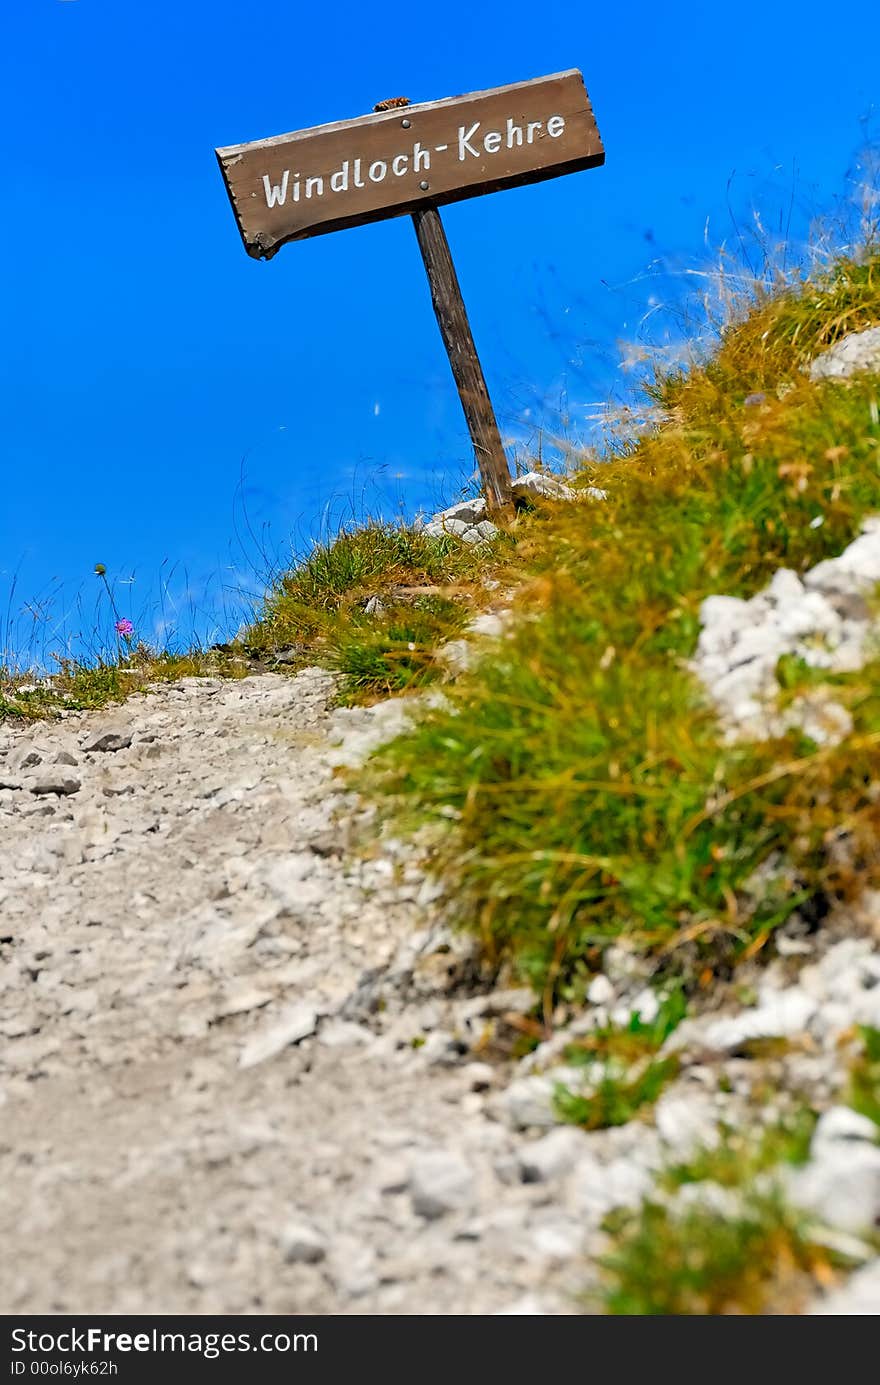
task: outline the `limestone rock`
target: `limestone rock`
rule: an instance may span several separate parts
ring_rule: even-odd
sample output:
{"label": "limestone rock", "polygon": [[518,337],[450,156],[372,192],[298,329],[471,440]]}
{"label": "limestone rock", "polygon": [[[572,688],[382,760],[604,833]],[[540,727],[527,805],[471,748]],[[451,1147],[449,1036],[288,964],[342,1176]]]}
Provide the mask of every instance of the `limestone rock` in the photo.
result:
{"label": "limestone rock", "polygon": [[614,986],[605,974],[599,974],[592,979],[587,991],[587,999],[592,1005],[607,1006],[614,1000],[615,996]]}
{"label": "limestone rock", "polygon": [[283,1015],[258,1032],[245,1046],[239,1058],[239,1067],[247,1069],[262,1063],[275,1056],[289,1046],[298,1043],[315,1032],[317,1025],[317,1011],[306,1002],[293,1006]]}
{"label": "limestone rock", "polygon": [[558,500],[574,500],[577,496],[577,492],[559,478],[544,472],[532,471],[514,479],[512,489],[516,496],[533,496]]}
{"label": "limestone rock", "polygon": [[686,1160],[698,1147],[714,1147],[718,1142],[718,1110],[712,1098],[703,1092],[682,1092],[676,1087],[662,1095],[654,1109],[654,1123],[671,1159],[675,1161]]}
{"label": "limestone rock", "polygon": [[677,1051],[697,1041],[714,1050],[734,1052],[748,1041],[765,1038],[790,1037],[802,1033],[807,1029],[817,1010],[816,999],[800,987],[792,987],[774,992],[768,990],[759,1005],[745,1009],[736,1014],[702,1020],[686,1020],[672,1033],[664,1046],[664,1051]]}
{"label": "limestone rock", "polygon": [[34,795],[47,795],[68,796],[78,793],[82,787],[81,780],[74,775],[66,774],[61,770],[47,770],[29,778],[26,782],[27,786]]}
{"label": "limestone rock", "polygon": [[572,1173],[569,1183],[569,1201],[575,1213],[588,1219],[595,1226],[614,1208],[636,1206],[652,1187],[652,1179],[648,1170],[630,1159],[620,1158],[604,1165],[593,1154],[586,1154],[579,1160]]}
{"label": "limestone rock", "polygon": [[128,748],[132,742],[132,732],[121,728],[107,728],[87,735],[81,745],[81,749],[85,752],[116,752]]}
{"label": "limestone rock", "polygon": [[857,1234],[875,1229],[880,1222],[880,1147],[863,1143],[840,1142],[823,1150],[803,1168],[794,1170],[788,1177],[786,1183],[789,1198],[795,1205],[808,1211],[834,1227]]}
{"label": "limestone rock", "polygon": [[475,1194],[475,1175],[468,1163],[460,1156],[446,1150],[440,1149],[423,1153],[415,1158],[410,1169],[409,1185],[413,1209],[419,1215],[427,1219],[438,1218],[447,1213],[465,1209],[472,1204]]}
{"label": "limestone rock", "polygon": [[843,379],[860,372],[871,372],[880,374],[880,325],[846,335],[810,363],[808,372],[811,379],[815,381],[826,379]]}
{"label": "limestone rock", "polygon": [[499,1100],[499,1107],[502,1114],[515,1129],[524,1129],[535,1127],[552,1127],[558,1123],[554,1100],[556,1084],[548,1075],[536,1074],[514,1080],[503,1091]]}
{"label": "limestone rock", "polygon": [[568,1173],[585,1153],[590,1141],[586,1133],[573,1126],[560,1126],[539,1139],[522,1147],[519,1154],[519,1163],[522,1180],[528,1183],[543,1183],[550,1182]]}
{"label": "limestone rock", "polygon": [[880,1259],[854,1272],[845,1284],[815,1302],[808,1311],[812,1315],[865,1315],[876,1316],[880,1307]]}
{"label": "limestone rock", "polygon": [[279,1239],[284,1258],[287,1263],[316,1264],[325,1259],[327,1251],[325,1238],[309,1223],[302,1221],[295,1221],[284,1226]]}
{"label": "limestone rock", "polygon": [[460,502],[439,513],[423,527],[422,532],[432,537],[440,537],[449,534],[459,537],[466,543],[477,543],[491,541],[499,532],[496,526],[488,519],[486,502],[482,496],[477,498]]}
{"label": "limestone rock", "polygon": [[700,609],[702,627],[692,667],[723,718],[729,740],[779,736],[796,726],[820,744],[835,744],[849,734],[853,726],[848,713],[820,688],[802,696],[781,712],[777,706],[779,687],[775,673],[781,655],[796,655],[810,666],[840,673],[860,668],[866,657],[872,618],[864,598],[880,581],[880,528],[871,517],[863,523],[863,532],[838,557],[819,563],[800,579],[796,573],[780,568],[766,588],[748,601],[716,594],[705,599]]}

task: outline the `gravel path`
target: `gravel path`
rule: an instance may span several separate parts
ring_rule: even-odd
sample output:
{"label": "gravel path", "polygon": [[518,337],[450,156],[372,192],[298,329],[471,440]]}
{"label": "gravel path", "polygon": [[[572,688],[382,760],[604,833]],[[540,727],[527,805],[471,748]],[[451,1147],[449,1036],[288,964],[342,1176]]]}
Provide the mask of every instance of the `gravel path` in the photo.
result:
{"label": "gravel path", "polygon": [[[871,1123],[838,1106],[853,1023],[880,1025],[880,895],[815,935],[789,937],[785,959],[755,975],[756,1003],[690,1017],[668,1041],[681,1058],[681,1074],[656,1105],[625,1126],[591,1133],[556,1123],[555,1084],[583,1079],[561,1064],[571,1035],[657,1009],[645,962],[615,947],[572,1024],[515,1064],[498,1054],[532,995],[481,983],[468,947],[445,930],[436,897],[403,843],[388,840],[368,853],[356,838],[361,810],[335,773],[401,727],[405,703],[332,711],[333,679],[314,668],[292,678],[182,679],[105,713],[0,732],[0,1246],[0,1304],[4,1312],[477,1314],[581,1312],[604,1243],[600,1222],[612,1207],[638,1204],[662,1164],[716,1138],[719,1120],[735,1129],[774,1114],[768,1088],[824,1109],[810,1163],[791,1190],[808,1209],[851,1235],[880,1222],[880,1158]],[[827,1312],[861,1312],[876,1283],[876,1260],[830,1303]],[[769,1034],[789,1043],[776,1057],[743,1058],[743,1043]]]}
{"label": "gravel path", "polygon": [[[573,1247],[540,1185],[498,1181],[493,1163],[515,1149],[515,1137],[483,1114],[493,1070],[463,1061],[465,1046],[442,1027],[455,954],[430,920],[431,891],[412,867],[350,854],[334,817],[350,806],[333,772],[400,723],[399,703],[365,711],[328,712],[333,681],[318,669],[294,677],[260,676],[237,682],[182,680],[106,713],[0,733],[0,1243],[0,1299],[6,1311],[484,1313],[506,1308],[539,1284],[563,1312],[584,1274],[567,1275]],[[456,1002],[474,1025],[492,1001],[480,995]]]}

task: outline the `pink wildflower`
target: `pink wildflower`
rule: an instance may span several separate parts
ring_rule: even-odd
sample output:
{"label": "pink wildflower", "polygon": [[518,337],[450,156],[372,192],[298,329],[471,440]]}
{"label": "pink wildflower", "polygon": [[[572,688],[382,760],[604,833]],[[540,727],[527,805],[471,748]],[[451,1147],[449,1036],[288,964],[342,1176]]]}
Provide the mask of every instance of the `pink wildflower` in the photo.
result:
{"label": "pink wildflower", "polygon": [[134,630],[132,622],[128,618],[123,618],[116,621],[115,628],[119,635],[127,639],[133,634]]}

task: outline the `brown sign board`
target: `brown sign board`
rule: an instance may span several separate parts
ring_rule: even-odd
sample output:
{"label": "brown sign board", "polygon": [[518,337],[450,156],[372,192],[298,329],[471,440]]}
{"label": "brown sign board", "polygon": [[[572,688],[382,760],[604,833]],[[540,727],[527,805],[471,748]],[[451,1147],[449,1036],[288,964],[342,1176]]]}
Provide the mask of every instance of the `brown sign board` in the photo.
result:
{"label": "brown sign board", "polygon": [[604,151],[580,71],[571,70],[534,80],[432,102],[415,104],[216,151],[246,251],[255,258],[271,258],[284,243],[441,205],[598,166],[604,162]]}

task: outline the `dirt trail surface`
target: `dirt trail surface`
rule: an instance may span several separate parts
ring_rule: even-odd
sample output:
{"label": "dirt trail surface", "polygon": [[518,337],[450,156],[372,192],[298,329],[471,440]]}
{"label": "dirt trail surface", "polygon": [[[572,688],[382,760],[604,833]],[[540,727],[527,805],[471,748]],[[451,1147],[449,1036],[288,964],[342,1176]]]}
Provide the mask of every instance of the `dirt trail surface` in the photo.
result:
{"label": "dirt trail surface", "polygon": [[[158,688],[108,712],[0,732],[0,1273],[2,1312],[471,1314],[580,1312],[596,1279],[606,1213],[658,1195],[657,1170],[717,1141],[720,1125],[743,1130],[808,1100],[821,1113],[806,1165],[786,1177],[789,1195],[846,1241],[864,1267],[813,1312],[864,1312],[878,1291],[874,1241],[852,1241],[880,1223],[880,1151],[873,1122],[842,1105],[854,1024],[880,1026],[880,893],[813,932],[795,919],[773,964],[754,972],[755,999],[689,1015],[665,1044],[680,1057],[680,1072],[656,1103],[622,1126],[589,1132],[559,1123],[558,1084],[577,1090],[585,1071],[565,1065],[572,1036],[658,1012],[649,961],[617,944],[565,1027],[514,1063],[498,1053],[535,997],[481,982],[468,945],[448,934],[437,897],[405,843],[357,834],[364,811],[336,773],[401,728],[406,703],[333,711],[333,678],[314,668],[290,678],[188,679]],[[744,1055],[750,1042],[778,1039],[763,1056]]]}
{"label": "dirt trail surface", "polygon": [[[400,705],[331,713],[332,680],[318,669],[294,677],[260,676],[237,682],[186,679],[100,715],[71,714],[63,722],[0,732],[0,1302],[6,1312],[257,1312],[464,1313],[542,1310],[521,1297],[536,1285],[553,1292],[556,1310],[567,1311],[584,1273],[571,1274],[572,1229],[541,1185],[499,1181],[494,1164],[514,1159],[518,1137],[484,1113],[494,1073],[470,1062],[448,1028],[445,985],[454,955],[430,919],[431,891],[414,867],[395,867],[392,851],[368,861],[349,853],[336,817],[351,805],[333,772],[400,724]],[[493,999],[459,999],[456,1027],[479,1025]]]}

